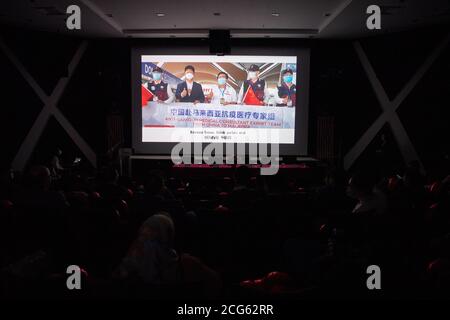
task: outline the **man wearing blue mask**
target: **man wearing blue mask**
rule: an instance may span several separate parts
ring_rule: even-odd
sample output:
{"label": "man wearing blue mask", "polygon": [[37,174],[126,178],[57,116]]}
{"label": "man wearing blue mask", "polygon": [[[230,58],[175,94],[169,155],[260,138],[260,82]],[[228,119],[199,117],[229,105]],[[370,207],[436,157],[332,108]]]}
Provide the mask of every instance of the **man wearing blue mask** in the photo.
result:
{"label": "man wearing blue mask", "polygon": [[281,74],[282,77],[281,84],[278,88],[278,94],[277,105],[282,106],[295,107],[296,103],[296,86],[293,82],[293,71],[290,69],[284,69]]}
{"label": "man wearing blue mask", "polygon": [[148,90],[153,94],[153,101],[161,103],[169,103],[174,102],[175,96],[171,89],[169,84],[164,82],[162,79],[163,71],[160,67],[155,67],[152,71],[152,81],[148,82],[147,85]]}
{"label": "man wearing blue mask", "polygon": [[217,85],[213,86],[209,95],[208,94],[208,98],[212,104],[220,104],[224,105],[231,104],[237,104],[237,95],[235,90],[232,86],[227,83],[228,79],[228,74],[224,72],[219,72],[217,76]]}

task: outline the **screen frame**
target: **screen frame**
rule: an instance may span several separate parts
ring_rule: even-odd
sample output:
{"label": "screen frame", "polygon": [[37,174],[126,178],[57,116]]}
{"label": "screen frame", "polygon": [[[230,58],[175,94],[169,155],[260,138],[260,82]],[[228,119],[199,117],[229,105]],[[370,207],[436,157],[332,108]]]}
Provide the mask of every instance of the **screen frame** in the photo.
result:
{"label": "screen frame", "polygon": [[[310,48],[306,47],[283,48],[279,48],[255,46],[241,46],[237,47],[233,46],[231,55],[266,56],[297,56],[297,76],[296,83],[298,87],[303,89],[298,91],[296,102],[295,131],[295,139],[293,144],[279,144],[279,152],[280,156],[303,156],[308,155],[308,145],[309,103],[310,61]],[[141,83],[141,55],[201,55],[210,56],[209,50],[208,46],[181,47],[175,46],[165,47],[143,46],[133,46],[131,49],[131,74],[132,112],[131,116],[132,132],[132,146],[135,154],[162,155],[166,155],[170,156],[172,148],[178,143],[168,142],[142,142],[142,108],[140,107],[141,95],[140,85]],[[202,143],[202,151],[208,143]],[[237,143],[229,143],[234,145],[235,151]]]}

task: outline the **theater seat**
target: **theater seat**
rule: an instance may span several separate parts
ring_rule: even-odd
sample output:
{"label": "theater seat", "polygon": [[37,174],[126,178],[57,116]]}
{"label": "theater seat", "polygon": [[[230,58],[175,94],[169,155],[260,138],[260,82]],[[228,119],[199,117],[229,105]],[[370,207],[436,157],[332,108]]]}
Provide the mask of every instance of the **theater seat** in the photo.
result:
{"label": "theater seat", "polygon": [[229,213],[230,211],[230,209],[225,206],[221,205],[218,205],[214,210],[215,213]]}
{"label": "theater seat", "polygon": [[440,191],[442,186],[441,183],[442,182],[436,181],[430,185],[428,189],[429,193],[433,196],[436,196]]}
{"label": "theater seat", "polygon": [[99,192],[91,192],[90,194],[90,198],[94,200],[102,199],[101,198],[101,196]]}
{"label": "theater seat", "polygon": [[9,200],[1,200],[1,203],[0,208],[3,210],[9,210],[13,209],[14,205],[12,204],[14,203]]}
{"label": "theater seat", "polygon": [[273,294],[285,292],[293,289],[294,285],[292,278],[286,273],[282,272],[275,271],[269,273],[264,277],[260,279],[250,280],[245,280],[240,283],[240,287],[246,288],[264,291],[268,293],[272,293]]}
{"label": "theater seat", "polygon": [[399,181],[400,180],[396,177],[390,177],[388,180],[388,190],[391,192],[397,189]]}
{"label": "theater seat", "polygon": [[134,193],[132,189],[128,188],[126,192],[128,199],[129,199],[133,198],[134,194]]}

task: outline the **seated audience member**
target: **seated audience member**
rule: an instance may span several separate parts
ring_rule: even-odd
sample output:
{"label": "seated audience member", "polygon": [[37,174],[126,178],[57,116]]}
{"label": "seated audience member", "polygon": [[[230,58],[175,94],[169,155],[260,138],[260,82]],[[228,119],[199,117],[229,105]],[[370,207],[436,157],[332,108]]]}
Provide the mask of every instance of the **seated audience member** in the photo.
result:
{"label": "seated audience member", "polygon": [[157,170],[152,170],[145,175],[144,188],[136,194],[131,204],[133,215],[136,219],[136,222],[139,227],[148,217],[162,210],[167,211],[164,205],[167,201],[174,200],[174,197],[170,191],[165,185],[163,174]]}
{"label": "seated audience member", "polygon": [[426,200],[425,189],[425,179],[421,172],[419,164],[415,162],[411,162],[407,167],[403,176],[403,190],[406,196],[414,209],[424,209]]}
{"label": "seated audience member", "polygon": [[227,203],[226,204],[232,209],[245,211],[249,208],[253,206],[256,201],[257,193],[255,189],[251,187],[250,183],[251,181],[251,169],[244,165],[237,168],[234,175],[234,186]]}
{"label": "seated audience member", "polygon": [[216,273],[204,265],[198,260],[188,255],[182,255],[181,258],[174,248],[175,234],[175,228],[172,220],[167,213],[162,212],[147,219],[138,231],[138,235],[121,264],[118,271],[120,277],[125,278],[133,278],[138,279],[150,284],[180,284],[188,282],[200,282],[209,293],[216,294],[219,287],[220,281]]}
{"label": "seated audience member", "polygon": [[155,197],[159,197],[163,200],[173,200],[175,199],[173,195],[167,187],[166,187],[164,178],[162,172],[155,170],[151,170],[147,175],[145,183],[145,192],[149,195]]}
{"label": "seated audience member", "polygon": [[105,201],[110,204],[115,203],[126,196],[127,189],[122,186],[118,185],[119,178],[119,174],[116,168],[112,166],[106,166],[101,168],[98,175],[98,179],[96,189],[100,194]]}
{"label": "seated audience member", "polygon": [[349,183],[347,190],[347,195],[352,198],[356,199],[358,201],[352,212],[360,214],[367,213],[372,213],[376,215],[380,215],[386,212],[387,206],[387,201],[385,195],[381,192],[375,189],[376,179],[374,175],[368,172],[361,171],[355,174],[350,178]]}
{"label": "seated audience member", "polygon": [[16,194],[13,202],[16,209],[14,220],[12,227],[14,238],[11,242],[15,253],[18,257],[26,254],[30,254],[35,251],[44,248],[60,253],[64,252],[64,246],[66,242],[66,226],[67,210],[69,206],[63,193],[50,190],[51,183],[50,170],[44,166],[39,165],[31,167],[26,175],[24,188]]}
{"label": "seated audience member", "polygon": [[51,175],[54,177],[58,177],[64,172],[65,168],[62,166],[60,158],[61,158],[62,154],[62,150],[58,148],[57,148],[54,154],[51,159],[50,164]]}
{"label": "seated audience member", "polygon": [[0,172],[0,200],[3,200],[10,199],[12,193],[13,187],[13,176],[14,178],[13,172],[9,169],[2,169]]}
{"label": "seated audience member", "polygon": [[177,281],[179,276],[178,269],[179,261],[177,253],[173,248],[175,233],[174,226],[172,220],[167,216],[162,214],[158,214],[147,219],[139,229],[138,235],[120,266],[120,276],[125,277],[134,276],[148,283],[173,283]]}
{"label": "seated audience member", "polygon": [[242,166],[241,166],[236,169],[234,177],[235,181],[235,185],[233,189],[233,191],[245,190],[250,189],[249,184],[250,184],[251,174],[250,168],[244,165]]}
{"label": "seated audience member", "polygon": [[65,209],[68,205],[64,195],[59,192],[50,190],[51,182],[51,176],[50,171],[46,166],[36,165],[30,169],[26,177],[26,187],[17,198],[15,202],[20,206],[30,208]]}

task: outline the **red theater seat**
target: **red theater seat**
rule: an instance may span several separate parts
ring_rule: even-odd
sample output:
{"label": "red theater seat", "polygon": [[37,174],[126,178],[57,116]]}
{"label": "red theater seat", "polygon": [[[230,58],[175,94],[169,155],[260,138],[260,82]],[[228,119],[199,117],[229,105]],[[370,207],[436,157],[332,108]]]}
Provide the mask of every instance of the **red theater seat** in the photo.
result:
{"label": "red theater seat", "polygon": [[399,179],[396,177],[390,177],[388,181],[388,190],[392,192],[393,191],[398,187]]}
{"label": "red theater seat", "polygon": [[96,192],[91,192],[90,195],[91,199],[97,200],[102,198],[101,197],[100,193]]}
{"label": "red theater seat", "polygon": [[8,200],[2,200],[1,203],[1,209],[6,210],[14,209],[13,208],[14,206],[12,202]]}
{"label": "red theater seat", "polygon": [[214,212],[219,213],[228,213],[230,212],[229,208],[226,207],[222,205],[218,205],[214,210]]}
{"label": "red theater seat", "polygon": [[438,181],[433,182],[429,187],[429,191],[431,193],[429,194],[436,195],[440,192],[441,188],[441,183]]}
{"label": "red theater seat", "polygon": [[128,211],[128,203],[124,200],[120,200],[117,207],[120,212],[127,213]]}
{"label": "red theater seat", "polygon": [[134,194],[133,190],[128,188],[127,191],[127,197],[129,198],[133,198]]}
{"label": "red theater seat", "polygon": [[242,281],[240,284],[241,287],[246,288],[264,291],[267,293],[273,293],[271,294],[281,293],[289,291],[293,289],[293,281],[291,277],[287,273],[275,271],[268,273],[265,277],[261,279],[249,280]]}

